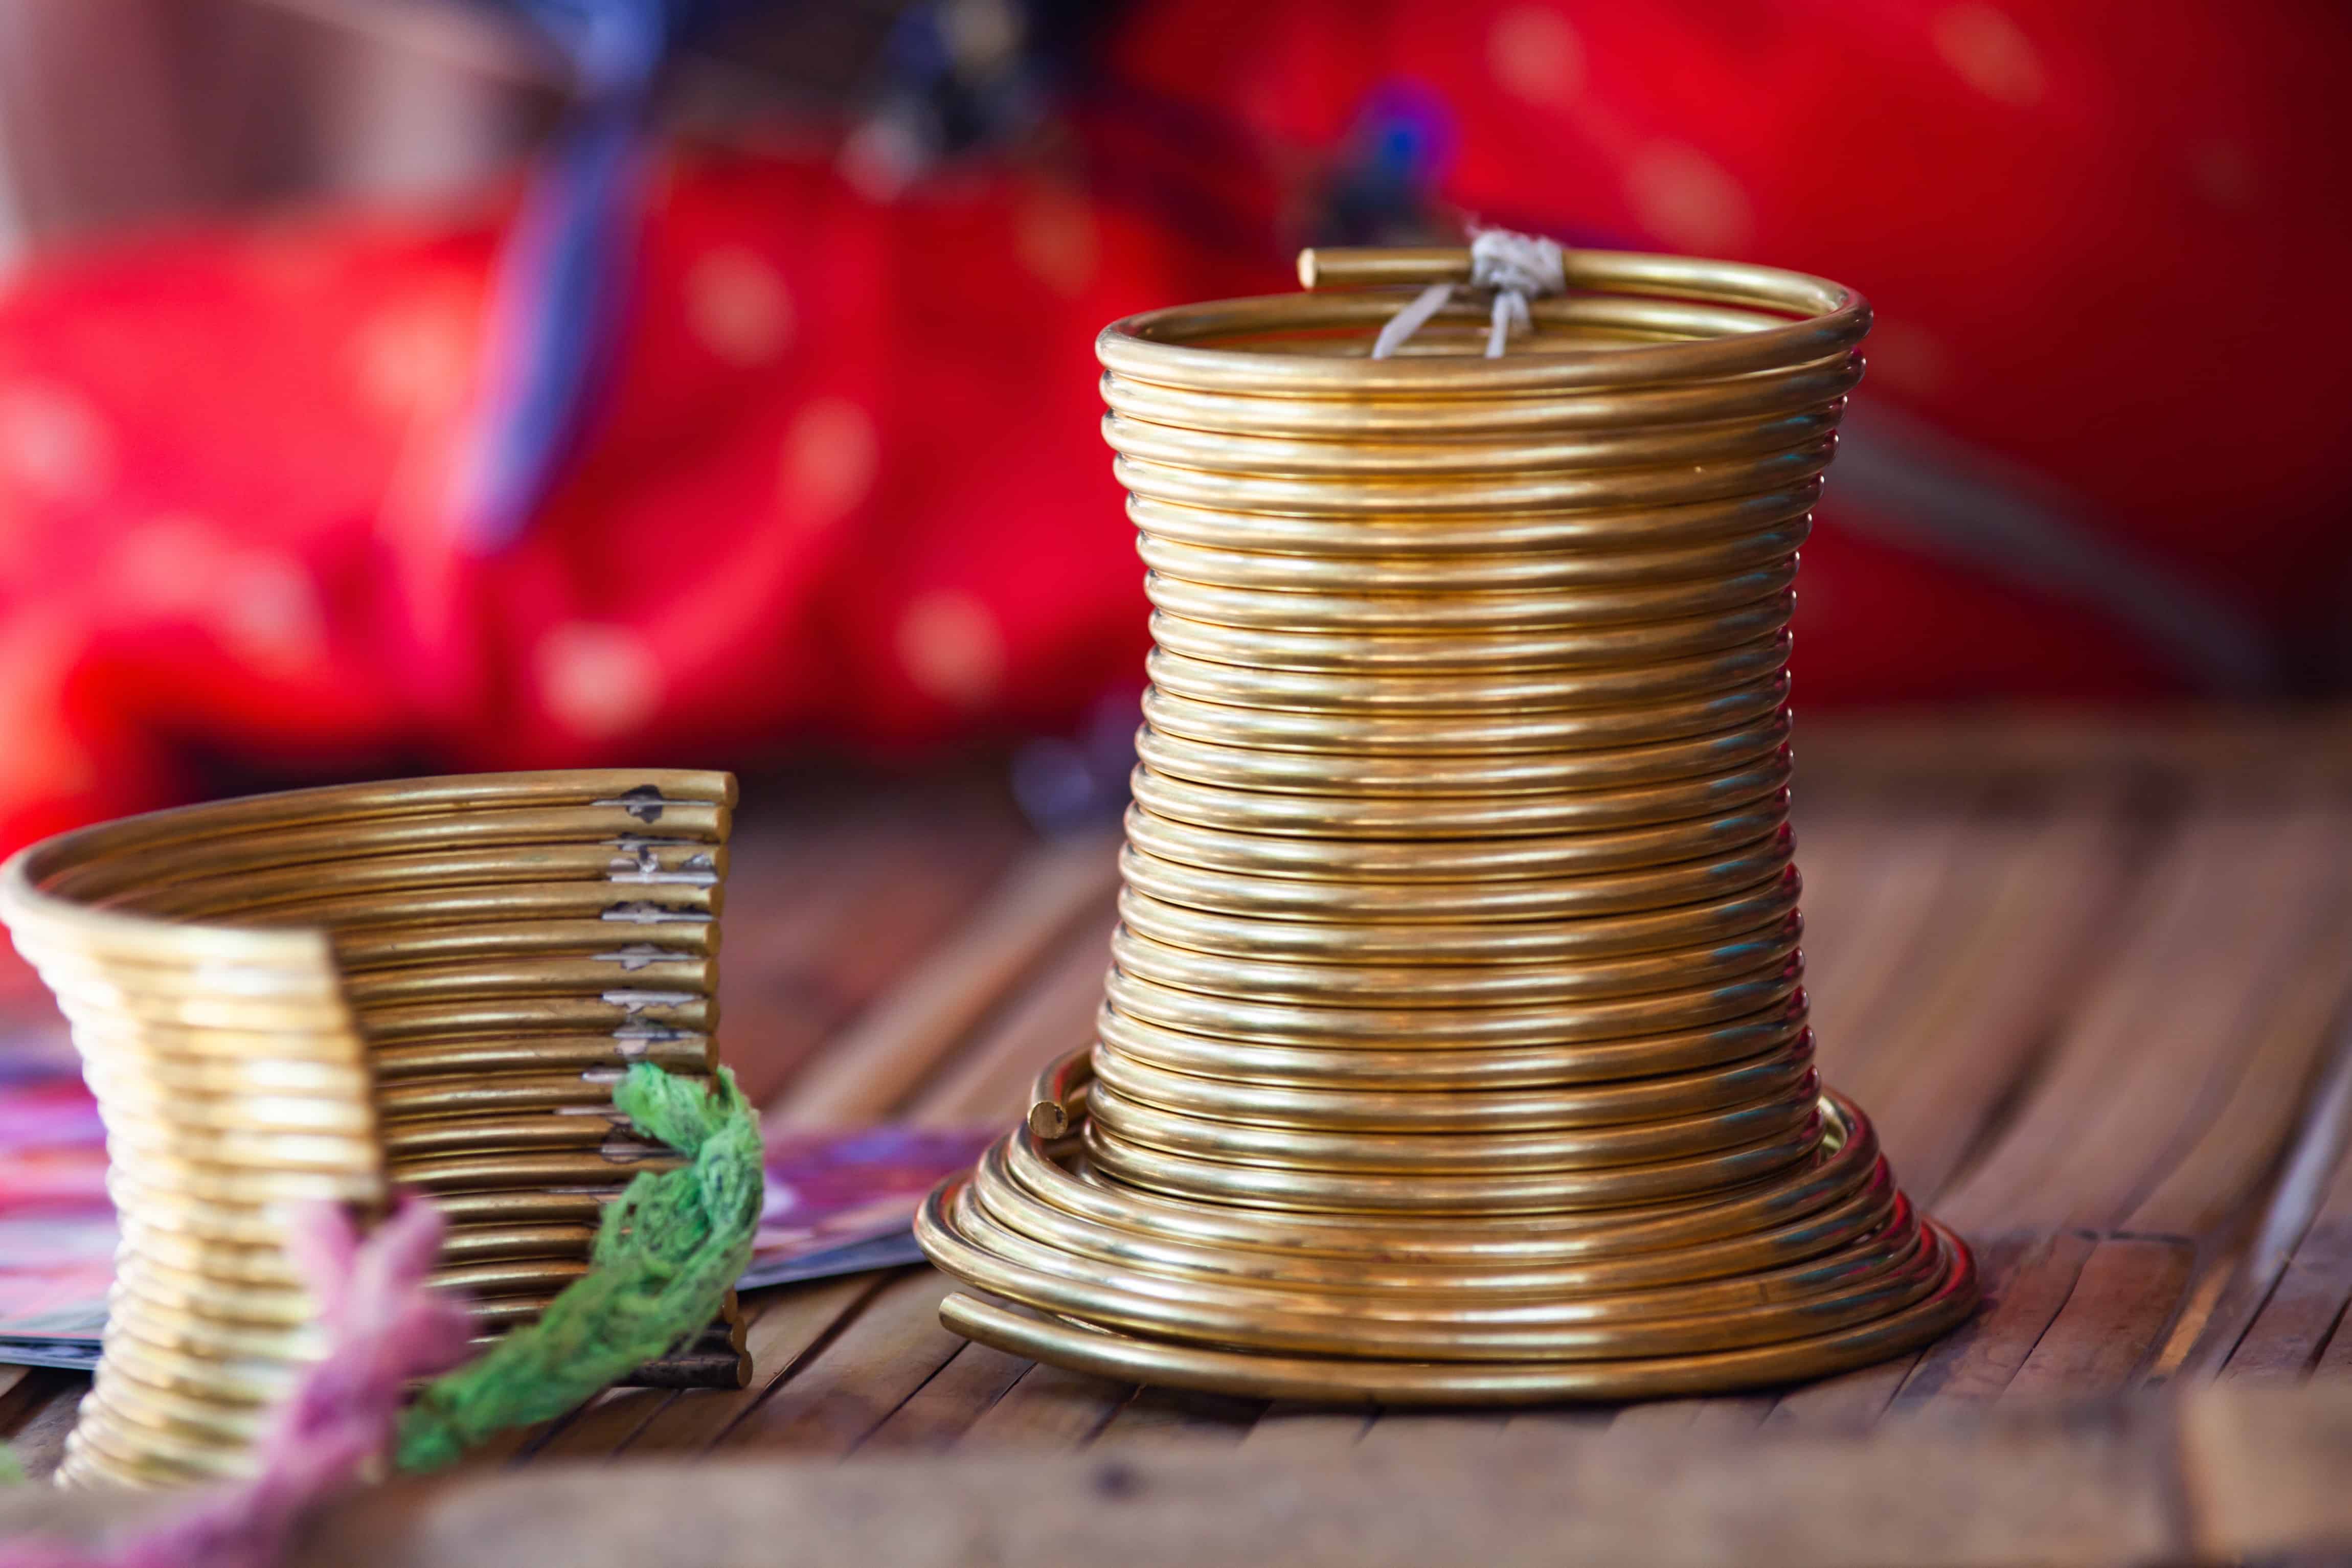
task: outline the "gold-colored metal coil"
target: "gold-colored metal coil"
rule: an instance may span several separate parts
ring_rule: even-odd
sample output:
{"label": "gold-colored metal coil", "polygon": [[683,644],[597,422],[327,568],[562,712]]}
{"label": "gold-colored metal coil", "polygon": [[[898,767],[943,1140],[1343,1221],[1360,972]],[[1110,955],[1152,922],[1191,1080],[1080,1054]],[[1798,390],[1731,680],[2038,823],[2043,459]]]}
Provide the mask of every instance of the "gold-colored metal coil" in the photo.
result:
{"label": "gold-colored metal coil", "polygon": [[1414,287],[1469,277],[1465,252],[1309,252],[1307,294],[1181,307],[1117,322],[1099,338],[1106,420],[1155,612],[1119,908],[1097,1043],[1044,1073],[1027,1123],[926,1204],[917,1232],[932,1259],[971,1289],[943,1305],[947,1325],[1002,1348],[1128,1379],[1281,1397],[1459,1404],[1696,1393],[1826,1374],[1916,1345],[1966,1314],[1977,1290],[1968,1250],[1902,1197],[1861,1112],[1819,1084],[1801,978],[1786,669],[1793,576],[1869,321],[1861,299],[1825,280],[1729,263],[1570,251],[1565,295],[1535,302],[1533,331],[1486,359],[1484,301],[1458,298],[1390,360],[1363,348]]}
{"label": "gold-colored metal coil", "polygon": [[1282,632],[1387,634],[1513,632],[1690,620],[1775,600],[1791,589],[1796,570],[1791,559],[1735,572],[1670,583],[1525,590],[1330,592],[1222,587],[1148,572],[1144,588],[1154,607],[1166,615],[1234,628]]}
{"label": "gold-colored metal coil", "polygon": [[1490,512],[1340,518],[1228,511],[1129,497],[1127,512],[1143,540],[1160,548],[1173,546],[1286,558],[1324,579],[1340,579],[1347,564],[1360,559],[1373,567],[1410,559],[1421,570],[1480,570],[1482,560],[1498,562],[1506,575],[1539,570],[1548,581],[1615,570],[1609,563],[1624,557],[1709,546],[1729,536],[1777,529],[1808,517],[1824,486],[1818,473],[1784,488],[1680,505],[1623,510]]}
{"label": "gold-colored metal coil", "polygon": [[1140,981],[1209,996],[1322,1006],[1352,1005],[1405,1009],[1498,1008],[1645,996],[1679,988],[1711,987],[1790,969],[1797,959],[1801,919],[1793,912],[1774,925],[1712,945],[1570,962],[1492,962],[1381,966],[1360,961],[1310,962],[1211,954],[1153,940],[1122,925],[1113,936],[1112,957],[1121,973]]}
{"label": "gold-colored metal coil", "polygon": [[1133,495],[1173,505],[1336,517],[1426,517],[1516,513],[1549,508],[1626,510],[1690,505],[1802,485],[1823,473],[1832,455],[1832,442],[1823,440],[1790,451],[1649,468],[1619,467],[1515,474],[1443,485],[1417,476],[1334,479],[1318,476],[1258,475],[1165,465],[1122,455],[1114,461],[1114,474]]}
{"label": "gold-colored metal coil", "polygon": [[1503,811],[1541,810],[1544,802],[1513,797],[1573,797],[1590,802],[1596,790],[1616,795],[1634,787],[1720,778],[1729,768],[1756,762],[1787,747],[1792,728],[1785,709],[1738,727],[1714,734],[1617,749],[1481,756],[1362,756],[1267,750],[1161,733],[1146,726],[1136,737],[1140,764],[1162,775],[1201,784],[1278,794],[1399,797],[1418,800],[1452,797],[1493,800]]}
{"label": "gold-colored metal coil", "polygon": [[1801,883],[1792,866],[1767,883],[1706,903],[1620,916],[1555,921],[1458,922],[1423,925],[1327,923],[1230,916],[1163,902],[1135,887],[1124,888],[1118,904],[1128,929],[1167,945],[1239,957],[1373,964],[1535,963],[1654,952],[1689,943],[1714,943],[1778,923],[1797,910]]}
{"label": "gold-colored metal coil", "polygon": [[1742,851],[1779,834],[1788,820],[1787,792],[1780,789],[1725,813],[1639,827],[1543,835],[1517,834],[1485,837],[1326,839],[1244,831],[1164,818],[1139,804],[1127,816],[1127,840],[1137,852],[1200,870],[1322,881],[1394,883],[1502,882],[1592,875],[1680,862]]}
{"label": "gold-colored metal coil", "polygon": [[1106,982],[1107,1000],[1113,1009],[1140,1021],[1234,1042],[1339,1047],[1395,1040],[1427,1051],[1553,1046],[1694,1029],[1747,1016],[1775,1005],[1796,992],[1801,966],[1793,954],[1783,959],[1761,957],[1754,969],[1710,982],[1702,977],[1678,989],[1561,1003],[1498,1003],[1482,1006],[1349,1006],[1292,1003],[1255,993],[1246,1000],[1171,987],[1116,967]]}
{"label": "gold-colored metal coil", "polygon": [[1630,665],[1618,669],[1470,675],[1375,676],[1255,669],[1203,660],[1155,648],[1146,666],[1155,690],[1202,703],[1313,714],[1455,715],[1612,706],[1636,701],[1685,697],[1740,687],[1778,674],[1788,663],[1788,634],[1784,632],[1726,650],[1649,665]]}
{"label": "gold-colored metal coil", "polygon": [[1809,515],[1802,514],[1771,528],[1699,544],[1620,553],[1540,553],[1449,552],[1433,559],[1415,556],[1325,557],[1205,547],[1141,536],[1139,550],[1149,570],[1164,579],[1231,590],[1313,593],[1498,593],[1664,585],[1780,566],[1790,560],[1809,532]]}
{"label": "gold-colored metal coil", "polygon": [[1310,396],[1253,396],[1243,402],[1207,392],[1106,372],[1100,386],[1109,412],[1135,424],[1256,436],[1283,435],[1354,438],[1391,435],[1421,439],[1461,434],[1486,435],[1522,430],[1538,433],[1769,418],[1832,405],[1859,384],[1861,368],[1851,355],[1838,354],[1811,362],[1750,373],[1735,381],[1614,391],[1571,397],[1549,392],[1496,396],[1455,395],[1445,398],[1341,401]]}
{"label": "gold-colored metal coil", "polygon": [[1497,1216],[1476,1230],[1483,1247],[1448,1249],[1422,1245],[1464,1228],[1457,1220],[1430,1216],[1357,1217],[1347,1235],[1371,1249],[1352,1252],[1326,1247],[1308,1221],[1334,1217],[1269,1210],[1244,1211],[1254,1230],[1208,1239],[1158,1223],[1157,1210],[1198,1208],[1092,1181],[1037,1179],[1038,1155],[1025,1161],[1000,1147],[984,1156],[971,1180],[974,1198],[1017,1232],[1110,1262],[1132,1260],[1194,1278],[1436,1295],[1466,1288],[1489,1300],[1518,1299],[1563,1290],[1626,1289],[1722,1278],[1822,1255],[1868,1233],[1893,1217],[1895,1191],[1886,1164],[1874,1156],[1824,1181],[1832,1162],[1815,1161],[1785,1183],[1768,1184],[1780,1202],[1769,1209],[1750,1200],[1679,1205],[1683,1218],[1704,1215],[1708,1223],[1662,1241],[1657,1227],[1631,1247],[1626,1233],[1590,1223],[1571,1231],[1540,1217]]}
{"label": "gold-colored metal coil", "polygon": [[1216,744],[1364,757],[1575,751],[1620,748],[1714,733],[1778,715],[1789,695],[1789,677],[1779,674],[1727,691],[1620,709],[1562,709],[1508,716],[1468,715],[1363,716],[1260,709],[1202,702],[1148,688],[1143,704],[1144,720],[1156,732]]}
{"label": "gold-colored metal coil", "polygon": [[[1536,1044],[1433,1047],[1419,1033],[1399,1034],[1392,1044],[1269,1041],[1166,1027],[1108,1004],[1097,1019],[1102,1043],[1176,1072],[1310,1087],[1336,1085],[1443,1092],[1594,1082],[1720,1064],[1774,1048],[1804,1032],[1805,1009],[1801,991],[1788,984],[1766,988],[1768,1001],[1754,1012],[1693,1028],[1664,1028],[1610,1038]],[[1404,1021],[1402,1011],[1387,1016]]]}
{"label": "gold-colored metal coil", "polygon": [[1517,877],[1483,881],[1352,882],[1258,874],[1182,863],[1129,845],[1121,857],[1128,885],[1169,902],[1218,913],[1282,918],[1363,922],[1471,920],[1503,922],[1638,913],[1722,897],[1780,876],[1793,862],[1793,837],[1784,826],[1763,839],[1712,859],[1580,876]]}
{"label": "gold-colored metal coil", "polygon": [[1806,1073],[1796,1083],[1756,1100],[1682,1117],[1597,1125],[1551,1125],[1538,1129],[1388,1133],[1353,1125],[1332,1129],[1271,1126],[1155,1106],[1129,1099],[1097,1080],[1089,1095],[1090,1132],[1163,1155],[1228,1164],[1276,1166],[1286,1174],[1321,1173],[1466,1177],[1601,1171],[1717,1153],[1780,1135],[1805,1124],[1814,1110],[1818,1086]]}
{"label": "gold-colored metal coil", "polygon": [[1066,1299],[1075,1285],[1118,1313],[1122,1327],[1183,1328],[1204,1343],[1247,1343],[1275,1351],[1328,1354],[1336,1342],[1387,1356],[1468,1361],[1518,1359],[1572,1361],[1674,1354],[1772,1342],[1804,1323],[1828,1328],[1886,1310],[1889,1298],[1906,1304],[1934,1289],[1933,1246],[1899,1199],[1875,1232],[1828,1255],[1726,1280],[1659,1286],[1621,1293],[1555,1293],[1547,1297],[1486,1300],[1462,1291],[1342,1293],[1248,1281],[1187,1278],[1174,1270],[1155,1270],[1149,1292],[1131,1289],[1129,1264],[1103,1265],[1083,1256],[1056,1264],[1063,1249],[1032,1240],[971,1197],[967,1186],[948,1201],[953,1226],[1003,1260],[1038,1273],[1059,1272]]}
{"label": "gold-colored metal coil", "polygon": [[1337,479],[1411,478],[1475,488],[1463,498],[1483,503],[1488,484],[1497,476],[1687,468],[1712,462],[1770,455],[1821,443],[1833,434],[1842,401],[1833,400],[1775,415],[1702,423],[1670,423],[1564,431],[1538,426],[1502,432],[1468,426],[1438,440],[1386,439],[1376,443],[1331,438],[1330,432],[1300,437],[1203,430],[1107,414],[1103,425],[1106,442],[1128,462],[1246,476]]}
{"label": "gold-colored metal coil", "polygon": [[1139,766],[1129,776],[1132,797],[1141,810],[1166,821],[1202,827],[1312,839],[1504,839],[1687,821],[1727,808],[1744,806],[1785,789],[1793,770],[1785,747],[1750,764],[1699,778],[1617,790],[1562,791],[1509,797],[1341,796],[1234,789],[1194,783]]}
{"label": "gold-colored metal coil", "polygon": [[1464,632],[1328,632],[1230,626],[1155,612],[1150,622],[1157,647],[1208,660],[1260,669],[1412,674],[1602,670],[1710,652],[1784,631],[1793,612],[1793,593],[1782,592],[1724,612],[1685,621]]}
{"label": "gold-colored metal coil", "polygon": [[1810,1096],[1811,1039],[1801,1035],[1775,1051],[1720,1067],[1596,1085],[1496,1092],[1460,1091],[1442,1094],[1364,1089],[1354,1085],[1306,1087],[1260,1080],[1212,1078],[1167,1071],[1129,1053],[1097,1050],[1090,1064],[1101,1085],[1125,1101],[1249,1124],[1333,1131],[1445,1132],[1505,1132],[1600,1126],[1695,1115],[1779,1095]]}
{"label": "gold-colored metal coil", "polygon": [[441,1195],[452,1228],[438,1282],[474,1294],[486,1327],[525,1321],[583,1269],[599,1207],[640,1170],[674,1167],[677,1157],[620,1124],[609,1103],[613,1080],[639,1059],[691,1073],[711,1071],[717,927],[734,788],[725,774],[593,769],[351,786],[213,803],[102,825],[43,841],[0,868],[0,914],[65,1010],[105,1121],[122,1239],[101,1364],[63,1467],[68,1478],[169,1485],[244,1473],[268,1406],[321,1350],[308,1294],[283,1250],[278,1205],[310,1197],[375,1207],[396,1180]]}
{"label": "gold-colored metal coil", "polygon": [[1335,1212],[1448,1213],[1473,1216],[1543,1210],[1565,1207],[1621,1207],[1701,1195],[1767,1177],[1797,1163],[1821,1138],[1820,1123],[1813,1116],[1758,1142],[1669,1159],[1580,1170],[1420,1173],[1332,1172],[1302,1166],[1247,1163],[1155,1147],[1120,1135],[1090,1114],[1083,1143],[1088,1160],[1108,1176],[1141,1189],[1207,1202]]}

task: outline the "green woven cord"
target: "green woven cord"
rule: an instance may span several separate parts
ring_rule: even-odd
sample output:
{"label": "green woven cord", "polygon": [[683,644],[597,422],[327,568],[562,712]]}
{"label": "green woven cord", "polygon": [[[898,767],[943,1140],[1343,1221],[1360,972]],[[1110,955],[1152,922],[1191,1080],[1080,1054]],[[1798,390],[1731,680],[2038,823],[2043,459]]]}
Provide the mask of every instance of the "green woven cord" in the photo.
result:
{"label": "green woven cord", "polygon": [[604,1215],[588,1273],[564,1289],[536,1323],[509,1333],[485,1354],[429,1384],[402,1418],[394,1454],[399,1469],[422,1472],[441,1467],[499,1431],[553,1418],[576,1407],[637,1367],[662,1355],[707,1327],[749,1262],[762,1199],[761,1149],[757,1120],[728,1069],[720,1068],[715,1083],[639,1063],[614,1087],[614,1103],[643,1134],[689,1155],[689,1164],[674,1171],[638,1174]]}

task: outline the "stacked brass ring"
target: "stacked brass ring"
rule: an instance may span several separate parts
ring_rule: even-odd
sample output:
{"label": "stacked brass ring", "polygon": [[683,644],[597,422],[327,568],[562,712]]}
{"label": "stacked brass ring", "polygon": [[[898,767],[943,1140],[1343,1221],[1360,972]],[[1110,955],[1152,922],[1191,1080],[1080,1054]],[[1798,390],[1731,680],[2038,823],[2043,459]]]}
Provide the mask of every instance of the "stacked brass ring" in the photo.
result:
{"label": "stacked brass ring", "polygon": [[950,1327],[1001,1348],[1120,1378],[1271,1397],[1455,1403],[1690,1394],[1819,1376],[1916,1346],[1964,1317],[1977,1295],[1968,1250],[1901,1197],[1861,1111],[1820,1085],[1807,1021],[1789,808],[1788,625],[1796,563],[1869,320],[1864,301],[1837,285],[1759,267],[1571,252],[1566,295],[1538,302],[1534,334],[1486,359],[1484,304],[1463,298],[1385,361],[1365,349],[1408,293],[1371,286],[1466,279],[1465,252],[1308,253],[1307,294],[1171,308],[1117,322],[1099,338],[1108,420],[1157,612],[1113,959],[1097,1045],[1046,1074],[1029,1123],[929,1202],[918,1228],[930,1257],[970,1287],[941,1309]]}
{"label": "stacked brass ring", "polygon": [[[723,773],[584,771],[425,779],[262,795],[130,819],[49,839],[0,867],[0,915],[64,1008],[108,1130],[111,1192],[123,1231],[100,1367],[70,1442],[65,1476],[136,1485],[177,1485],[244,1474],[269,1409],[321,1349],[310,1296],[283,1250],[279,1204],[313,1197],[376,1206],[394,1181],[428,1193],[451,1222],[438,1281],[468,1291],[486,1336],[528,1321],[585,1267],[601,1208],[637,1171],[676,1165],[675,1152],[642,1141],[611,1106],[612,1083],[634,1061],[706,1075],[714,1068],[714,958],[734,781]],[[730,1305],[728,1321],[644,1375],[653,1381],[742,1383],[741,1339]]]}

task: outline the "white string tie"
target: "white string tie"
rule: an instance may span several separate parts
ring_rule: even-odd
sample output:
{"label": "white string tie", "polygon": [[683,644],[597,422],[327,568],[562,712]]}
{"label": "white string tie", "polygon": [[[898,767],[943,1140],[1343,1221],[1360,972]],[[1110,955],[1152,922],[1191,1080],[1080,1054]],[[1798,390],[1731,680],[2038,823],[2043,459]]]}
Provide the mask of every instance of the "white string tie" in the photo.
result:
{"label": "white string tie", "polygon": [[[1532,331],[1531,299],[1565,292],[1567,286],[1563,248],[1552,239],[1490,227],[1475,232],[1471,247],[1471,287],[1494,290],[1486,358],[1501,358],[1511,330]],[[1371,358],[1378,360],[1391,357],[1451,300],[1457,285],[1442,281],[1429,286],[1385,323],[1372,346]]]}

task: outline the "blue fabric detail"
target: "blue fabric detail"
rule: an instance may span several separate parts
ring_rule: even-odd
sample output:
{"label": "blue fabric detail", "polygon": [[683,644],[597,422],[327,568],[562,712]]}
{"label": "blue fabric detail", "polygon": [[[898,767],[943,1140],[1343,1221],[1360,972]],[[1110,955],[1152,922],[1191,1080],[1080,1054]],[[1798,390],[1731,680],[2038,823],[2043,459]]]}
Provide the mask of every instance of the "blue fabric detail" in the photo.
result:
{"label": "blue fabric detail", "polygon": [[490,553],[509,546],[524,532],[583,434],[604,382],[624,313],[639,204],[643,124],[646,97],[671,38],[710,7],[689,0],[509,0],[571,58],[581,94],[571,119],[532,174],[493,274],[483,393],[457,495],[459,543],[472,553]]}

